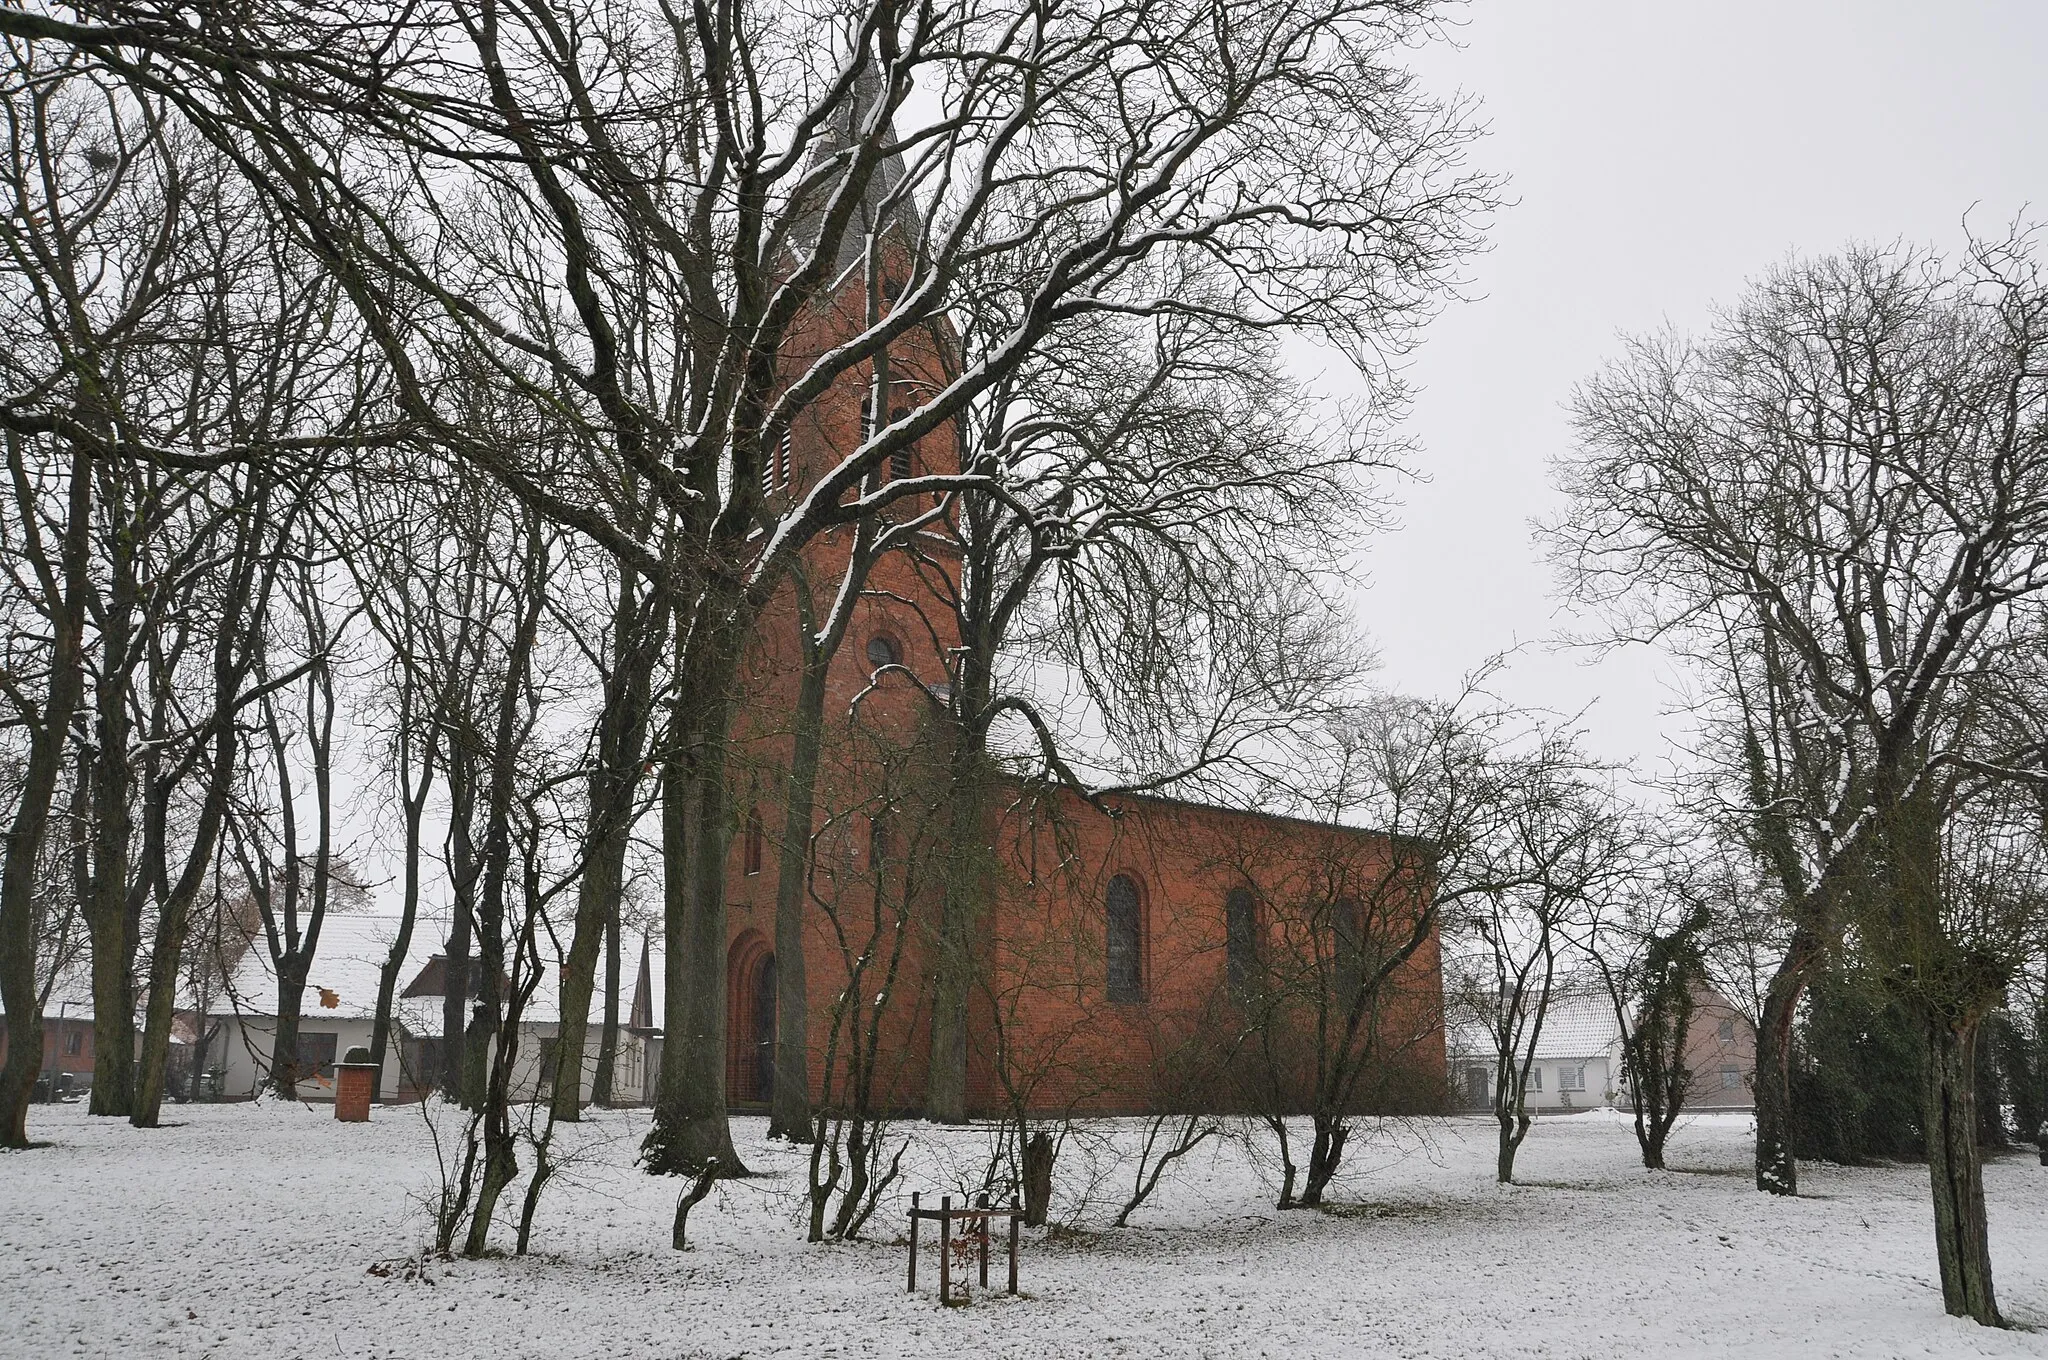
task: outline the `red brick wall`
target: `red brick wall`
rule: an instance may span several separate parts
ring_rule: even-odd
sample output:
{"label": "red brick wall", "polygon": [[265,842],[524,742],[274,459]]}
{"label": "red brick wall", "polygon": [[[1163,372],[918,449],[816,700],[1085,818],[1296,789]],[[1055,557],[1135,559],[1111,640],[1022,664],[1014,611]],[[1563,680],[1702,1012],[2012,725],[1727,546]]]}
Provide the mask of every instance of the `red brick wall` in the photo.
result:
{"label": "red brick wall", "polygon": [[[1407,939],[1421,901],[1410,883],[1393,884],[1397,869],[1384,836],[1161,800],[1111,799],[1111,817],[1067,793],[1050,799],[1014,802],[997,833],[1010,878],[999,898],[990,963],[991,987],[980,1009],[973,1091],[977,1107],[991,1112],[1020,1089],[1031,1109],[1105,1113],[1143,1110],[1190,1100],[1213,1106],[1246,1098],[1214,1067],[1245,1015],[1227,991],[1226,895],[1246,887],[1256,899],[1260,951],[1276,973],[1312,960],[1316,894],[1335,870],[1356,885],[1347,891],[1362,898],[1378,883],[1385,919],[1365,933],[1382,942]],[[1378,1032],[1384,1059],[1360,1086],[1356,1105],[1369,1108],[1437,1107],[1445,1078],[1438,947],[1433,928],[1393,977]],[[1109,999],[1105,891],[1119,873],[1138,883],[1142,925],[1141,997],[1134,1004]],[[1305,1100],[1305,1071],[1285,1073],[1283,1102]],[[1299,1022],[1301,1005],[1290,1003],[1281,1012]],[[989,1042],[1000,1026],[1002,1052]]]}
{"label": "red brick wall", "polygon": [[[61,1019],[53,1012],[44,1015],[42,1072],[61,1071],[79,1075],[91,1075],[94,1064],[94,1041],[92,1021],[70,1014]],[[0,1063],[5,1063],[8,1041],[6,1027],[0,1024]],[[75,1040],[78,1051],[70,1051]]]}
{"label": "red brick wall", "polygon": [[[900,867],[890,871],[878,928],[869,864],[871,814],[894,802],[901,821],[930,800],[901,796],[905,783],[929,782],[928,760],[940,749],[925,734],[932,703],[906,677],[889,675],[876,682],[867,649],[876,637],[886,638],[905,667],[929,684],[944,682],[943,652],[954,643],[947,609],[914,607],[906,601],[934,601],[939,580],[957,578],[950,546],[941,534],[923,539],[924,562],[896,553],[874,565],[843,644],[828,671],[825,740],[818,786],[819,855],[809,882],[805,952],[813,1091],[823,1078],[835,1006],[848,985],[851,958],[874,952],[861,977],[860,1005],[889,988],[874,1065],[880,1104],[907,1110],[922,1102],[929,1044],[929,998],[923,985],[932,904],[921,890],[903,910]],[[742,1096],[759,1095],[740,1068],[752,1029],[750,975],[773,940],[784,779],[791,752],[790,720],[799,686],[801,621],[796,583],[784,583],[764,612],[746,668],[748,702],[735,769],[735,836],[727,882],[729,958],[728,1088]],[[799,496],[858,446],[872,371],[845,375],[793,423],[790,442],[791,481],[775,495]],[[896,396],[883,408],[914,407],[945,372],[937,341],[922,330],[898,339],[886,365]],[[790,348],[790,374],[857,331],[863,293],[848,287]],[[824,533],[804,554],[804,570],[818,615],[829,609],[850,551],[852,529],[842,528]],[[957,468],[952,435],[943,429],[921,438],[913,453],[910,476]],[[759,813],[765,838],[759,872],[747,873],[745,829],[750,811]],[[919,496],[891,512],[900,519],[930,508],[934,500]],[[930,844],[916,826],[893,828],[903,845]],[[833,1072],[843,1082],[849,1031],[842,1029]],[[885,466],[874,481],[886,481],[898,470]]]}

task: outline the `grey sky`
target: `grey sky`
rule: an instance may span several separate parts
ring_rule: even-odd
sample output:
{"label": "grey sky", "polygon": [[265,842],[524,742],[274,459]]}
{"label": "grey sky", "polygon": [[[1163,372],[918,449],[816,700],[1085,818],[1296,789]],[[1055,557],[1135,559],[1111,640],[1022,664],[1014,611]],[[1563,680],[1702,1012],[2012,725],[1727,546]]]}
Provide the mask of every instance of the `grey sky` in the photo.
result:
{"label": "grey sky", "polygon": [[[2048,220],[2048,3],[1922,3],[1802,0],[1681,5],[1658,0],[1480,0],[1468,10],[1461,51],[1430,51],[1419,62],[1430,83],[1479,95],[1492,134],[1479,146],[1478,163],[1510,174],[1517,203],[1497,221],[1492,250],[1471,266],[1477,300],[1451,308],[1434,326],[1410,373],[1422,388],[1411,426],[1432,482],[1404,491],[1403,530],[1376,543],[1365,562],[1372,584],[1358,595],[1359,618],[1382,649],[1385,681],[1407,690],[1440,694],[1489,652],[1558,632],[1550,574],[1529,539],[1528,520],[1553,505],[1545,468],[1570,439],[1562,407],[1572,386],[1616,350],[1616,335],[1671,325],[1694,331],[1750,277],[1793,252],[1822,253],[1853,239],[1956,245],[1966,211],[1980,230],[1995,230],[2023,209]],[[1610,658],[1589,669],[1581,656],[1532,649],[1499,686],[1512,699],[1574,711],[1593,702],[1586,724],[1596,750],[1654,768],[1663,759],[1668,669],[1646,654]]]}

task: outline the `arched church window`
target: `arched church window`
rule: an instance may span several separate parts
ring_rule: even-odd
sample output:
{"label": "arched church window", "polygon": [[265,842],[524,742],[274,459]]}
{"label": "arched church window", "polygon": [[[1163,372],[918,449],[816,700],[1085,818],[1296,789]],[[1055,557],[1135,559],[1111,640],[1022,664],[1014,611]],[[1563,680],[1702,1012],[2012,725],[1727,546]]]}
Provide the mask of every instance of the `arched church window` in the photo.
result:
{"label": "arched church window", "polygon": [[899,664],[901,658],[900,649],[894,639],[882,634],[877,634],[869,639],[865,653],[870,666],[878,670],[886,666]]}
{"label": "arched church window", "polygon": [[756,875],[762,871],[765,857],[765,831],[763,821],[758,808],[750,808],[746,816],[743,838],[743,872],[748,875]]}
{"label": "arched church window", "polygon": [[1258,941],[1255,897],[1250,890],[1240,887],[1228,893],[1225,900],[1226,948],[1226,979],[1229,992],[1233,999],[1243,1000],[1253,988],[1258,971]]}
{"label": "arched church window", "polygon": [[1359,904],[1355,899],[1345,898],[1332,904],[1334,983],[1335,998],[1340,1008],[1348,1009],[1354,1002],[1363,984],[1364,960],[1364,923]]}
{"label": "arched church window", "polygon": [[1142,1001],[1142,957],[1143,951],[1141,902],[1137,885],[1130,876],[1118,874],[1109,881],[1106,891],[1106,962],[1108,998],[1114,1003],[1133,1004]]}

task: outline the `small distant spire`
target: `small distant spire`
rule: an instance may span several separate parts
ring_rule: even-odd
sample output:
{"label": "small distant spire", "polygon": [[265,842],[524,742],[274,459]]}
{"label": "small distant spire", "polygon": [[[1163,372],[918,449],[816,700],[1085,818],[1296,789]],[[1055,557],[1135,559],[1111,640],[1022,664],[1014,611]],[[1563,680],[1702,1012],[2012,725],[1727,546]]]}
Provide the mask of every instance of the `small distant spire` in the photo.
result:
{"label": "small distant spire", "polygon": [[635,989],[628,1020],[628,1028],[645,1030],[653,1028],[652,1019],[652,999],[649,938],[643,934],[643,943]]}

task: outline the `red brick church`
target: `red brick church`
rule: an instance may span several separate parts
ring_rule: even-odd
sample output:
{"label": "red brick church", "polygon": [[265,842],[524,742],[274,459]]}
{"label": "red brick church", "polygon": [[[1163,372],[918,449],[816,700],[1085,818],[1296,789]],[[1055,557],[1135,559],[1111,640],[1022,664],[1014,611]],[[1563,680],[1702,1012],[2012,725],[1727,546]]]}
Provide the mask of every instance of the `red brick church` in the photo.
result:
{"label": "red brick church", "polygon": [[[1369,831],[1155,797],[1086,798],[1018,772],[997,774],[982,828],[965,847],[949,828],[944,752],[951,749],[941,712],[960,572],[954,526],[939,516],[906,549],[876,562],[828,673],[823,754],[803,905],[811,1099],[840,1100],[859,1081],[880,1108],[922,1111],[930,1085],[942,878],[964,856],[977,857],[987,890],[969,942],[965,1068],[967,1114],[1120,1112],[1247,1103],[1245,1063],[1288,1069],[1286,1081],[1265,1076],[1268,1101],[1309,1079],[1317,986],[1342,988],[1388,942],[1415,934],[1427,871],[1416,852]],[[772,1091],[777,1020],[775,926],[784,790],[799,669],[797,584],[788,583],[764,619],[749,668],[728,883],[728,1101],[757,1109]],[[770,497],[797,497],[861,443],[872,419],[893,419],[946,379],[951,337],[926,328],[896,340],[882,366],[849,376],[770,440]],[[1440,1108],[1446,1083],[1437,938],[1430,928],[1371,1009],[1375,1072],[1357,1088],[1360,1108]],[[870,302],[859,250],[847,251],[837,292],[800,330],[791,367],[859,332]],[[838,589],[853,530],[838,529],[811,546],[802,571],[817,616]],[[895,455],[876,476],[897,479],[958,469],[957,431],[942,428]],[[884,240],[916,239],[908,208],[878,208],[884,168],[866,226]],[[895,248],[880,276],[881,310],[901,287],[905,252]],[[934,508],[923,495],[891,512],[899,518]],[[1289,1029],[1291,1047],[1270,1042],[1277,1028]],[[1246,1034],[1253,1014],[1265,1017],[1260,1035]],[[1275,978],[1291,991],[1275,1003]]]}

